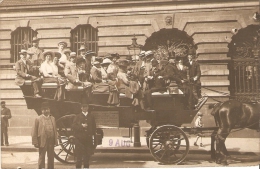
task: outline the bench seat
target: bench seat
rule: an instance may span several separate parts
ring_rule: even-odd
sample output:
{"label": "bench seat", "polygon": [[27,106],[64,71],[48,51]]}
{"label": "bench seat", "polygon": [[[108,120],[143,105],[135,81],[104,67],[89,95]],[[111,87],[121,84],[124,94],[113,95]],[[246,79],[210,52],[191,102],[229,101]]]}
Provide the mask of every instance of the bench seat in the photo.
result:
{"label": "bench seat", "polygon": [[42,85],[42,89],[56,89],[58,86],[58,84],[56,83],[43,83]]}
{"label": "bench seat", "polygon": [[32,85],[32,81],[30,80],[25,80],[24,84],[27,85]]}

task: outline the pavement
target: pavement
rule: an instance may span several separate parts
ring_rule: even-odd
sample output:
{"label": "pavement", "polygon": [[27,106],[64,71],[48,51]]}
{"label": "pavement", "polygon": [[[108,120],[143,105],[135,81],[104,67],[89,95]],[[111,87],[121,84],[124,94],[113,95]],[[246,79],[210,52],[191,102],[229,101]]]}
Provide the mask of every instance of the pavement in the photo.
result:
{"label": "pavement", "polygon": [[[102,141],[102,145],[98,145],[96,152],[107,153],[150,153],[150,151],[146,145],[146,141],[145,137],[140,137],[141,147],[135,147],[133,142],[134,138],[132,138],[132,143],[130,138],[118,137],[113,137],[105,136]],[[253,154],[260,155],[260,138],[227,138],[226,143],[226,147],[230,154],[240,154],[247,155]],[[9,146],[2,146],[1,149],[2,152],[10,151],[13,152],[36,152],[39,150],[31,144],[31,136],[9,136]],[[193,154],[203,153],[202,154],[210,152],[210,144],[211,142],[210,137],[203,137],[202,142],[204,146],[202,147],[192,145],[197,138],[194,136],[189,136],[190,151],[188,153]],[[200,142],[200,138],[198,144],[198,146]]]}

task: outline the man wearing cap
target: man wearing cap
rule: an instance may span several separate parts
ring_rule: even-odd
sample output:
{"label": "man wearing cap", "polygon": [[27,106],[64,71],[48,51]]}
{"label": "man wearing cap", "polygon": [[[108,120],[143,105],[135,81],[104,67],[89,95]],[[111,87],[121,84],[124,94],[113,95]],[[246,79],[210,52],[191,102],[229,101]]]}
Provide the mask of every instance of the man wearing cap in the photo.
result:
{"label": "man wearing cap", "polygon": [[190,82],[192,83],[194,92],[193,90],[194,95],[197,100],[202,98],[201,93],[201,83],[200,79],[201,73],[200,66],[198,62],[194,60],[194,56],[196,55],[195,50],[193,48],[188,50],[188,59],[189,65],[188,63],[189,70],[189,74]]}
{"label": "man wearing cap", "polygon": [[[94,152],[94,150],[96,147],[96,124],[94,116],[93,116],[89,110],[89,105],[85,103],[83,103],[82,105],[81,103],[81,108],[82,112],[76,115],[72,124],[72,128],[74,132],[75,142],[75,147],[76,167],[77,169],[82,167],[82,164],[84,168],[89,168],[89,161],[91,156]],[[93,141],[94,138],[94,143]]]}
{"label": "man wearing cap", "polygon": [[37,77],[30,75],[30,66],[27,61],[26,58],[27,51],[22,49],[20,53],[19,51],[20,57],[21,59],[17,61],[15,65],[15,69],[17,73],[15,80],[16,85],[21,86],[19,87],[23,90],[24,85],[25,81],[26,80],[30,80],[32,81],[32,85],[34,90],[34,96],[38,98],[42,96],[39,95],[40,91],[40,81]]}
{"label": "man wearing cap", "polygon": [[6,146],[9,146],[8,135],[8,129],[9,125],[8,118],[9,120],[12,116],[11,117],[11,112],[9,108],[6,107],[5,101],[1,101],[1,146],[4,146],[4,142]]}
{"label": "man wearing cap", "polygon": [[32,145],[33,145],[37,148],[39,148],[39,152],[38,167],[40,169],[45,168],[45,157],[47,151],[48,162],[47,160],[47,168],[49,169],[53,169],[54,167],[54,146],[58,146],[57,138],[57,134],[55,118],[50,114],[50,107],[48,103],[49,102],[43,102],[41,105],[41,110],[42,114],[37,117],[32,128]]}
{"label": "man wearing cap", "polygon": [[33,46],[29,48],[28,48],[27,52],[29,53],[33,53],[32,60],[33,61],[35,66],[40,66],[40,65],[43,61],[43,59],[41,53],[42,55],[43,50],[38,47],[39,41],[40,40],[36,37],[33,37],[32,44]]}

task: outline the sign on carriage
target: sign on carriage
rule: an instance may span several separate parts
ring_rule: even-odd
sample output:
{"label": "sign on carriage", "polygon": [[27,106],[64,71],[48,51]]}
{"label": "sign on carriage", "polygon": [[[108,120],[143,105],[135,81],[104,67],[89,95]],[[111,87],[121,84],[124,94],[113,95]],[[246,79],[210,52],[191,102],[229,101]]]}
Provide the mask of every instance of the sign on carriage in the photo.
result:
{"label": "sign on carriage", "polygon": [[119,127],[119,112],[117,111],[92,111],[93,116],[94,115],[96,122],[97,129],[98,128],[104,128],[115,127]]}

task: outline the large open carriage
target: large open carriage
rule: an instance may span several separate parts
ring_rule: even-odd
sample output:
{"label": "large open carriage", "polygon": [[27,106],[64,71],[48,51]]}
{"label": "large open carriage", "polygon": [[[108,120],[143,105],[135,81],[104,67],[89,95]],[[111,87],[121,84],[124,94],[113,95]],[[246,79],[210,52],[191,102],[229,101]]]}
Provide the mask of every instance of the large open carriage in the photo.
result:
{"label": "large open carriage", "polygon": [[[157,92],[152,94],[153,102],[153,110],[145,111],[138,107],[132,106],[132,99],[128,98],[123,94],[120,94],[120,105],[116,106],[107,105],[108,93],[93,93],[91,98],[90,109],[95,118],[97,126],[97,139],[95,143],[102,144],[103,133],[103,129],[110,128],[132,128],[134,124],[140,120],[145,120],[151,124],[151,128],[147,133],[147,144],[153,157],[159,162],[167,164],[176,164],[182,162],[186,157],[189,151],[189,140],[185,132],[189,132],[193,128],[181,127],[182,124],[187,123],[191,123],[196,114],[207,100],[207,97],[196,110],[192,110],[186,109],[184,94],[177,89],[173,92],[169,93],[170,92],[161,93]],[[67,91],[66,96],[68,99],[64,101],[57,101],[51,98],[56,89],[56,84],[47,84],[42,86],[45,95],[50,97],[36,98],[32,97],[32,89],[29,81],[24,89],[23,87],[23,92],[27,105],[28,109],[34,109],[39,116],[41,113],[40,106],[42,102],[48,100],[50,105],[51,114],[56,118],[59,146],[55,147],[55,158],[61,162],[70,163],[74,163],[75,161],[74,155],[75,145],[75,141],[73,136],[73,132],[71,128],[72,122],[76,114],[81,112],[80,101],[81,94],[83,89],[79,88],[73,91]]]}

